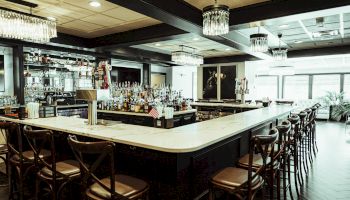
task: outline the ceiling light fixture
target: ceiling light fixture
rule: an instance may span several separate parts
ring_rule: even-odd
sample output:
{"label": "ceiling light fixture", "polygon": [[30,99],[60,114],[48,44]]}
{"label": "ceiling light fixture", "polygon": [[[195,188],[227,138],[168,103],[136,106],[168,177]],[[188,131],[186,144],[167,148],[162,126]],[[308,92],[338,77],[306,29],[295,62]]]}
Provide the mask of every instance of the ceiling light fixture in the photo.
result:
{"label": "ceiling light fixture", "polygon": [[280,33],[278,34],[279,42],[279,46],[278,48],[274,48],[272,49],[273,59],[276,61],[282,61],[287,59],[287,55],[288,49],[286,48],[281,48],[281,42],[282,34]]}
{"label": "ceiling light fixture", "polygon": [[161,44],[160,43],[156,43],[155,46],[161,46]]}
{"label": "ceiling light fixture", "polygon": [[294,41],[295,44],[299,44],[304,42],[300,40],[299,40]]}
{"label": "ceiling light fixture", "polygon": [[[172,52],[171,59],[171,60],[177,64],[182,65],[196,66],[200,65],[204,63],[204,61],[203,57],[195,53],[196,49],[194,48],[183,45],[180,45],[181,50]],[[186,48],[191,49],[192,52],[183,50]]]}
{"label": "ceiling light fixture", "polygon": [[278,27],[283,29],[284,28],[288,28],[290,26],[288,24],[285,24],[281,25]]}
{"label": "ceiling light fixture", "polygon": [[203,19],[203,34],[212,36],[219,35],[227,34],[229,31],[229,7],[225,5],[221,5],[217,4],[217,0],[215,0],[215,4],[207,7],[203,8],[203,15],[202,13]]}
{"label": "ceiling light fixture", "polygon": [[201,39],[197,37],[195,37],[194,36],[193,41],[199,41]]}
{"label": "ceiling light fixture", "polygon": [[92,1],[91,2],[90,0],[89,5],[96,8],[101,6],[101,3],[99,1],[95,0]]}
{"label": "ceiling light fixture", "polygon": [[48,19],[32,15],[3,8],[0,8],[0,37],[6,38],[23,40],[35,42],[44,43],[49,42],[51,38],[57,37],[56,22]]}
{"label": "ceiling light fixture", "polygon": [[339,35],[339,30],[335,29],[337,30],[327,30],[315,32],[312,32],[313,39],[314,38],[320,38],[327,39],[331,39],[335,36]]}
{"label": "ceiling light fixture", "polygon": [[47,19],[52,21],[56,21],[56,18],[51,16],[50,16],[48,17],[47,18]]}
{"label": "ceiling light fixture", "polygon": [[232,49],[230,48],[226,48],[225,51],[230,51]]}
{"label": "ceiling light fixture", "polygon": [[259,33],[250,35],[250,43],[251,51],[254,52],[267,52],[268,50],[268,35],[266,34],[260,33],[260,25],[258,28],[258,32]]}

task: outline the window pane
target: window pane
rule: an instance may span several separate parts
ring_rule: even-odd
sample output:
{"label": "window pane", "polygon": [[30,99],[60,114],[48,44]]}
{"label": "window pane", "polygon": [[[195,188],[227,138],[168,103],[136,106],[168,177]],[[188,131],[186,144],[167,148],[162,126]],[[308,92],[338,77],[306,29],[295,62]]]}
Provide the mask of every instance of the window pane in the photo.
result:
{"label": "window pane", "polygon": [[260,100],[265,97],[267,97],[270,99],[277,99],[278,97],[278,77],[276,76],[258,76],[256,79],[256,83],[257,95],[256,99]]}
{"label": "window pane", "polygon": [[293,76],[285,76],[284,83],[284,99],[295,100],[301,100],[308,99],[309,80],[309,76],[305,75],[297,75]]}
{"label": "window pane", "polygon": [[313,91],[312,98],[314,99],[325,96],[328,91],[331,92],[335,92],[339,93],[340,91],[340,75],[314,75],[313,78]]}
{"label": "window pane", "polygon": [[344,77],[344,87],[345,99],[346,99],[350,100],[350,74],[345,74]]}

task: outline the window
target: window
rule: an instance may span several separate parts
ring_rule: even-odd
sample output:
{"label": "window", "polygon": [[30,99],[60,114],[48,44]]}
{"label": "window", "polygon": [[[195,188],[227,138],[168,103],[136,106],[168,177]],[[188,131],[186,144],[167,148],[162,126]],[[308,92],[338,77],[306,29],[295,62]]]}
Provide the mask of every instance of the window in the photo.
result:
{"label": "window", "polygon": [[340,75],[338,74],[336,75],[315,75],[313,76],[312,97],[314,99],[325,96],[328,91],[331,92],[335,92],[339,93],[340,91]]}
{"label": "window", "polygon": [[296,75],[292,76],[285,76],[284,79],[284,90],[283,97],[284,99],[295,100],[301,100],[308,99],[309,97],[309,76],[307,75]]}
{"label": "window", "polygon": [[350,74],[345,74],[344,77],[344,89],[345,99],[350,100]]}
{"label": "window", "polygon": [[265,97],[267,97],[270,99],[277,99],[278,97],[278,76],[258,76],[256,79],[255,83],[257,92],[257,96],[256,99],[260,100]]}

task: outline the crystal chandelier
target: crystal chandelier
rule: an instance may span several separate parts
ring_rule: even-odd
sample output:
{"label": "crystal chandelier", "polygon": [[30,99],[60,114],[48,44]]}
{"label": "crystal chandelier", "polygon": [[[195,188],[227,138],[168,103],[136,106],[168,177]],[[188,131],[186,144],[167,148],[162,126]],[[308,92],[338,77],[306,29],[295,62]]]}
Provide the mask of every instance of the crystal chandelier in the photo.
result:
{"label": "crystal chandelier", "polygon": [[180,51],[176,51],[172,52],[171,60],[177,64],[181,65],[185,65],[196,66],[200,65],[204,63],[204,61],[203,57],[193,52],[185,51],[184,48],[189,48],[195,51],[195,49],[191,47],[183,46],[185,45],[180,45],[181,49]]}
{"label": "crystal chandelier", "polygon": [[205,7],[203,10],[203,15],[202,13],[203,19],[203,34],[212,36],[219,35],[227,34],[229,31],[229,7],[224,5],[219,5],[217,4],[217,0],[215,0],[215,4],[210,6]]}
{"label": "crystal chandelier", "polygon": [[258,33],[250,35],[250,43],[251,51],[254,52],[267,52],[268,50],[268,36],[267,34],[259,33],[260,32],[260,26],[258,29]]}
{"label": "crystal chandelier", "polygon": [[280,33],[278,34],[279,40],[279,46],[278,48],[274,48],[272,49],[273,59],[276,61],[282,61],[287,59],[287,55],[288,49],[286,48],[281,48],[281,40],[282,34]]}
{"label": "crystal chandelier", "polygon": [[25,40],[29,41],[42,43],[49,42],[51,38],[57,37],[56,22],[43,18],[27,14],[9,10],[0,7],[0,37],[14,39]]}

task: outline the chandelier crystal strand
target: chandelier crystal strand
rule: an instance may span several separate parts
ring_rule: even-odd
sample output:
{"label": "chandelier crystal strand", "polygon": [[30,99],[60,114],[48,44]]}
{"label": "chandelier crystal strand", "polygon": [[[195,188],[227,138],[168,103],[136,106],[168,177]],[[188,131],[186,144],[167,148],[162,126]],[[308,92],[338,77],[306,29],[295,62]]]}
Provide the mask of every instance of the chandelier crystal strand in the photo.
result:
{"label": "chandelier crystal strand", "polygon": [[215,0],[215,5],[208,6],[203,9],[203,15],[202,13],[203,19],[203,34],[212,36],[219,35],[227,34],[229,31],[229,7],[228,7],[224,5],[218,5],[216,1]]}
{"label": "chandelier crystal strand", "polygon": [[35,42],[44,43],[49,42],[51,38],[57,37],[56,22],[49,20],[16,12],[12,11],[4,10],[0,8],[0,37],[14,39],[25,40]]}

